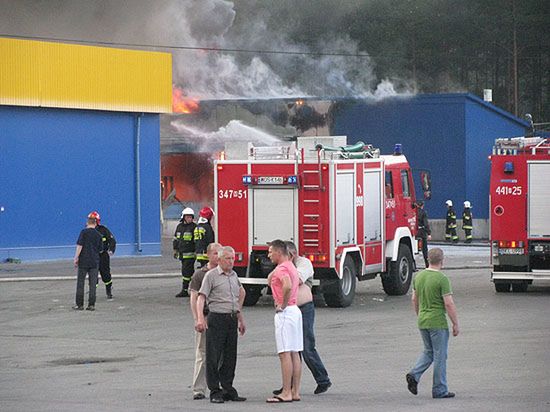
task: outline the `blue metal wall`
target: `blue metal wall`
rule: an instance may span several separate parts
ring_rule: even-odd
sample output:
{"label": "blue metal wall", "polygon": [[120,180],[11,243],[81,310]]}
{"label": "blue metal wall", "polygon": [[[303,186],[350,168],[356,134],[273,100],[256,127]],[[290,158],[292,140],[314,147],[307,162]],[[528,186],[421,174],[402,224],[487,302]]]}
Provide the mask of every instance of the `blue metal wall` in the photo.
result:
{"label": "blue metal wall", "polygon": [[[331,135],[347,135],[349,144],[361,141],[380,147],[383,154],[392,153],[395,143],[401,143],[405,154],[414,169],[427,169],[432,172],[433,198],[425,204],[430,218],[444,218],[446,211],[445,201],[452,198],[458,213],[462,213],[462,202],[469,199],[473,204],[476,218],[488,218],[489,163],[487,158],[491,153],[492,146],[495,138],[523,135],[526,123],[470,94],[439,94],[437,95],[418,95],[408,98],[391,98],[380,101],[342,101],[333,113]],[[414,180],[419,181],[417,172]]]}
{"label": "blue metal wall", "polygon": [[[138,231],[136,193],[136,158],[137,114],[128,113],[0,106],[0,207],[5,208],[0,214],[0,260],[11,257],[29,260],[72,258],[79,231],[85,226],[85,218],[90,211],[99,210],[103,222],[112,230],[118,241],[117,256],[138,254]],[[140,121],[140,143],[141,253],[147,255],[160,255],[160,240],[159,169],[160,157],[159,114],[144,114]]]}

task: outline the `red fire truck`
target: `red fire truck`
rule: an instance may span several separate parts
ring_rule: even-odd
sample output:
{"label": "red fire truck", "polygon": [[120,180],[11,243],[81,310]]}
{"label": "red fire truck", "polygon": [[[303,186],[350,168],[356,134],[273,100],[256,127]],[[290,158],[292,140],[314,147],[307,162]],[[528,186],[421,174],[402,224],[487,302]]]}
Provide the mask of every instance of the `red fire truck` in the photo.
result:
{"label": "red fire truck", "polygon": [[[214,185],[217,216],[215,229],[222,244],[234,247],[236,254],[235,268],[247,292],[245,305],[255,305],[267,284],[267,276],[273,267],[267,256],[269,242],[275,239],[292,240],[298,247],[299,253],[309,258],[315,268],[314,281],[316,292],[322,293],[328,306],[347,307],[353,302],[357,280],[371,279],[380,273],[385,293],[392,295],[402,295],[408,292],[415,265],[413,255],[417,253],[415,193],[411,169],[400,149],[392,155],[381,156],[378,150],[360,143],[353,146],[346,146],[346,137],[302,137],[288,146],[255,147],[249,143],[243,146],[226,146],[225,159],[215,162]],[[427,197],[429,194],[429,174],[424,170],[422,182]]]}
{"label": "red fire truck", "polygon": [[529,284],[538,279],[550,280],[550,140],[538,137],[519,137],[506,139],[496,139],[491,158],[490,205],[490,228],[491,252],[493,269],[492,278],[497,292],[525,292]]}

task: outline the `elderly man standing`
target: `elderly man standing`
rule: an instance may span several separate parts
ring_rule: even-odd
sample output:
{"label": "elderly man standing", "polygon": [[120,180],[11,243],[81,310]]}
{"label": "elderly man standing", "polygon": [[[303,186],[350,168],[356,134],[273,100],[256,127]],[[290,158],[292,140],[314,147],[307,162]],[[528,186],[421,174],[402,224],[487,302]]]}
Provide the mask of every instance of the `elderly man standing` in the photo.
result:
{"label": "elderly man standing", "polygon": [[[207,248],[208,263],[194,272],[189,285],[190,305],[195,324],[196,324],[198,319],[197,310],[197,302],[200,289],[205,276],[208,271],[218,267],[218,254],[222,247],[219,243],[210,243]],[[206,342],[205,333],[195,330],[195,361],[192,388],[194,400],[205,399],[206,379],[205,369],[206,349]],[[205,305],[203,313],[206,317],[208,313],[208,307]]]}
{"label": "elderly man standing", "polygon": [[412,300],[414,309],[418,317],[418,325],[424,346],[424,350],[411,371],[405,375],[409,391],[414,395],[418,394],[417,386],[421,376],[429,367],[432,363],[434,364],[432,394],[433,398],[452,398],[456,395],[448,390],[446,375],[446,368],[449,334],[446,313],[452,321],[453,336],[458,336],[459,330],[457,311],[452,296],[452,291],[449,279],[440,271],[443,266],[443,251],[439,248],[433,248],[428,253],[429,267],[418,274],[413,281],[413,291]]}
{"label": "elderly man standing", "polygon": [[266,400],[269,403],[300,401],[301,360],[300,353],[303,349],[302,315],[297,305],[297,299],[299,284],[299,278],[296,268],[290,260],[285,242],[281,240],[274,240],[269,246],[269,257],[273,263],[278,265],[268,278],[268,284],[271,288],[275,306],[275,333],[277,350],[281,365],[283,388],[280,394]]}
{"label": "elderly man standing", "polygon": [[[239,396],[237,391],[233,386],[236,365],[238,332],[243,336],[246,330],[243,316],[241,311],[245,296],[245,291],[240,283],[236,273],[233,269],[235,257],[234,248],[226,246],[219,253],[219,265],[207,272],[203,280],[199,293],[197,305],[197,321],[195,327],[199,333],[206,331],[206,378],[208,387],[210,391],[210,402],[215,403],[223,403],[227,400],[236,401],[243,401],[247,399]],[[207,324],[204,315],[204,306],[207,301],[209,310]]]}

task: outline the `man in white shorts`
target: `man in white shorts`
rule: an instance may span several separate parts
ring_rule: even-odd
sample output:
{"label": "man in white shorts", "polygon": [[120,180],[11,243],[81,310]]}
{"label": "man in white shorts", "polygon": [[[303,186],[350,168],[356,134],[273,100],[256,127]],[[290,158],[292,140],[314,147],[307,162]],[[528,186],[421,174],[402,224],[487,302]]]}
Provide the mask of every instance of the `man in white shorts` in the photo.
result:
{"label": "man in white shorts", "polygon": [[275,306],[275,333],[277,350],[281,365],[283,389],[280,394],[266,400],[269,403],[300,401],[301,360],[300,353],[303,349],[302,314],[297,305],[297,298],[299,283],[299,279],[297,271],[290,259],[285,242],[281,240],[274,240],[269,246],[269,257],[277,266],[268,278],[268,284],[271,288]]}

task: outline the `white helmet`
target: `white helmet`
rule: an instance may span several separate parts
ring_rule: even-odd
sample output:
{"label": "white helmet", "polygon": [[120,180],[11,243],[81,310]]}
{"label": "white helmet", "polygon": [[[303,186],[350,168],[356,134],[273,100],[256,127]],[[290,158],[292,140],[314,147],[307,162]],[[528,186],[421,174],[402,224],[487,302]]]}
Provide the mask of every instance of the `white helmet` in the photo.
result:
{"label": "white helmet", "polygon": [[445,202],[447,206],[452,207],[453,205],[453,204],[452,200],[448,200]]}
{"label": "white helmet", "polygon": [[467,208],[471,208],[471,203],[468,201],[464,201],[464,207]]}
{"label": "white helmet", "polygon": [[181,213],[180,219],[183,219],[185,215],[190,215],[194,217],[194,210],[191,208],[187,207],[183,209]]}

